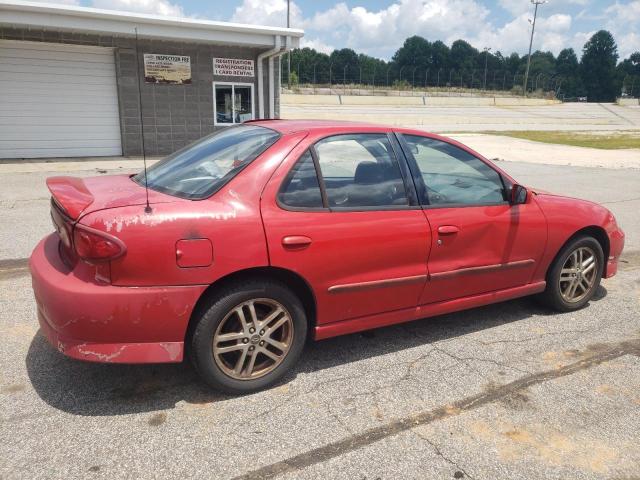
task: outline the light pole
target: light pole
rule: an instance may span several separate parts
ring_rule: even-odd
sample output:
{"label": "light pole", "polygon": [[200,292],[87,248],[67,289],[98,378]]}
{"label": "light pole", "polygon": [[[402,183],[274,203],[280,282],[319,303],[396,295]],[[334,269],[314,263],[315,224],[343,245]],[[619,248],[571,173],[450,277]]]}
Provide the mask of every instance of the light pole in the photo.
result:
{"label": "light pole", "polygon": [[425,78],[425,91],[428,87],[428,80],[429,68],[426,69]]}
{"label": "light pole", "polygon": [[348,65],[345,65],[343,69],[343,90],[345,93],[346,96],[346,72]]}
{"label": "light pole", "polygon": [[523,96],[527,96],[527,84],[529,72],[531,56],[532,45],[534,34],[537,15],[538,6],[542,4],[547,3],[547,0],[531,0],[531,3],[535,5],[533,22],[532,23],[532,28],[531,32],[529,49],[528,53],[527,64],[523,84]]}
{"label": "light pole", "polygon": [[331,91],[332,81],[332,66],[333,62],[330,62],[329,73],[329,88]]}
{"label": "light pole", "polygon": [[[290,78],[291,70],[291,52],[289,49],[288,56],[288,87],[289,91],[291,88],[291,82]],[[287,0],[287,28],[290,28],[290,0]]]}
{"label": "light pole", "polygon": [[486,86],[487,66],[488,56],[490,49],[491,51],[491,47],[486,47],[484,48],[485,56],[484,77],[483,82],[483,90],[486,90]]}
{"label": "light pole", "polygon": [[439,68],[441,69],[438,69],[437,76],[437,83],[436,88],[439,88],[439,83],[440,71],[443,69]]}
{"label": "light pole", "polygon": [[412,71],[412,90],[414,89],[415,83],[415,72],[417,67],[414,67]]}
{"label": "light pole", "polygon": [[375,90],[375,77],[377,65],[375,63],[374,65],[372,77],[372,85],[374,92]]}

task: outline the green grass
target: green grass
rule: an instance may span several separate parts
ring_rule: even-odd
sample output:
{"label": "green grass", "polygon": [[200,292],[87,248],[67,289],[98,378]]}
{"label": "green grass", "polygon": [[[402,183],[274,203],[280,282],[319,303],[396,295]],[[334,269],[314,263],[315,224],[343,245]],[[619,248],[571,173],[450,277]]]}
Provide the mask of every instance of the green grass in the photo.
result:
{"label": "green grass", "polygon": [[506,136],[540,142],[603,149],[621,149],[640,148],[640,131],[633,131],[598,133],[589,132],[549,131],[487,131],[481,133]]}

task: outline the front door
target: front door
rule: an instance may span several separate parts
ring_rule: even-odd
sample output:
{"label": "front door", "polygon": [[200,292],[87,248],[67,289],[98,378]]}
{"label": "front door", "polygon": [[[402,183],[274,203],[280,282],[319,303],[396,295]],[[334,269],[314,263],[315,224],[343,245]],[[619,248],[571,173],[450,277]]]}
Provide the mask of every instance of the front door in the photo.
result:
{"label": "front door", "polygon": [[318,324],[327,323],[408,308],[415,308],[427,278],[427,258],[431,243],[428,223],[417,201],[411,201],[415,194],[404,159],[397,156],[386,132],[374,133],[358,133],[310,138],[293,151],[274,175],[263,193],[262,211],[269,251],[271,265],[295,271],[312,286],[316,299]]}
{"label": "front door", "polygon": [[510,185],[505,185],[505,178],[490,165],[466,150],[441,140],[415,135],[402,135],[403,143],[417,182],[421,183],[418,190],[432,233],[432,247],[428,262],[429,280],[420,299],[420,305],[524,285],[529,283],[542,256],[546,241],[546,221],[538,205],[530,197],[525,204],[511,205],[505,197]]}

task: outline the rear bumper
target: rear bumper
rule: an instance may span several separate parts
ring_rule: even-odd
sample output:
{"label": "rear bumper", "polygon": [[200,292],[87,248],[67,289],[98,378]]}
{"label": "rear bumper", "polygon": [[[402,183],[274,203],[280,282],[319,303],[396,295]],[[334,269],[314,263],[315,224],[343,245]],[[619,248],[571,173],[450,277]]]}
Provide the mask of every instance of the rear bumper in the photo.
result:
{"label": "rear bumper", "polygon": [[618,226],[615,230],[608,232],[610,246],[609,257],[607,260],[606,267],[604,274],[604,278],[609,278],[615,275],[618,269],[618,261],[623,250],[625,241],[625,236],[623,231]]}
{"label": "rear bumper", "polygon": [[33,251],[29,264],[38,313],[38,319],[43,333],[52,345],[67,356],[92,362],[141,363],[179,362],[183,359],[184,337],[192,310],[206,286],[152,287],[120,287],[102,284],[80,277],[61,262],[58,252],[58,234],[52,234],[41,241]]}

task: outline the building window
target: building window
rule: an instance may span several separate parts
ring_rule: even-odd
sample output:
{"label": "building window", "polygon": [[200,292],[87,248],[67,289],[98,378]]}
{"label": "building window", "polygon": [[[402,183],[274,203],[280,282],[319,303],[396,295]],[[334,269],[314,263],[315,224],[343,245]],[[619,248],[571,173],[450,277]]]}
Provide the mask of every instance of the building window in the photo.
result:
{"label": "building window", "polygon": [[254,118],[253,101],[253,84],[245,83],[223,83],[213,82],[214,96],[214,121],[215,125],[234,125]]}

